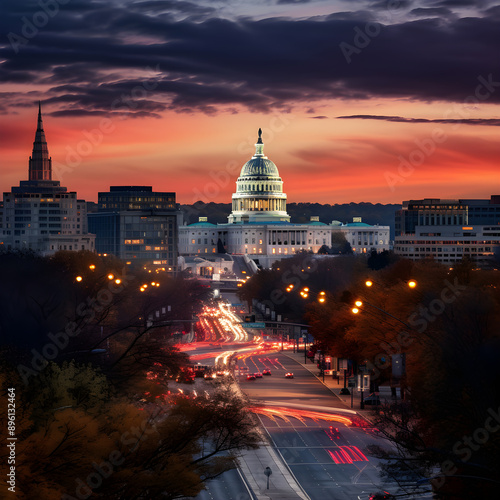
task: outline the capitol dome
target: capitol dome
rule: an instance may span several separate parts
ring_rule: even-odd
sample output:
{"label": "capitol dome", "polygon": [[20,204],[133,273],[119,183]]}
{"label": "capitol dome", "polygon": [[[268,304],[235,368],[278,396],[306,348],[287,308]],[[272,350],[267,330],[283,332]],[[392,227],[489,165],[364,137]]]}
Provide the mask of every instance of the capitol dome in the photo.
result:
{"label": "capitol dome", "polygon": [[240,173],[240,177],[256,176],[264,176],[279,177],[279,172],[275,164],[270,160],[267,157],[256,155],[244,164]]}
{"label": "capitol dome", "polygon": [[284,221],[289,222],[290,218],[286,211],[286,195],[283,191],[283,183],[276,165],[263,154],[262,130],[259,128],[255,154],[251,159],[244,164],[236,183],[236,192],[232,197],[232,212],[228,218],[229,223],[246,222],[261,222]]}

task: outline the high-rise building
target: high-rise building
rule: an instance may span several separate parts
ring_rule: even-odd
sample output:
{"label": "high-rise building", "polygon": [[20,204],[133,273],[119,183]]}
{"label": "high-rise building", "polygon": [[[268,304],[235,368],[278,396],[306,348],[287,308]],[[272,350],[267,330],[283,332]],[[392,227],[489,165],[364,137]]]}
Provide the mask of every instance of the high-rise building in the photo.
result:
{"label": "high-rise building", "polygon": [[89,227],[96,235],[96,251],[101,254],[112,254],[131,263],[148,264],[162,269],[174,275],[177,271],[178,239],[178,229],[181,212],[177,209],[175,193],[171,192],[153,192],[152,186],[111,186],[109,192],[98,192],[98,211],[88,214]]}
{"label": "high-rise building", "polygon": [[52,254],[59,250],[94,250],[95,235],[88,233],[87,226],[86,201],[77,199],[77,192],[68,192],[66,187],[62,187],[59,181],[52,180],[52,160],[49,154],[43,126],[41,107],[39,102],[38,119],[32,154],[29,159],[29,180],[20,182],[19,187],[12,187],[11,192],[4,192],[0,242],[3,248],[30,250],[46,255]]}

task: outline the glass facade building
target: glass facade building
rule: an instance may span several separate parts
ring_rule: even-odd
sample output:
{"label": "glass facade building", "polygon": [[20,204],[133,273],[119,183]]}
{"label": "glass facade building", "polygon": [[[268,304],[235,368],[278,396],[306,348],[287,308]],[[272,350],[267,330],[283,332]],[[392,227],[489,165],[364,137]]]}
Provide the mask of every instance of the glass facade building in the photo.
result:
{"label": "glass facade building", "polygon": [[144,264],[150,264],[160,267],[173,274],[177,273],[178,239],[178,231],[180,212],[177,207],[175,200],[175,193],[169,192],[154,192],[150,186],[112,186],[109,192],[100,192],[98,196],[98,211],[88,215],[89,230],[96,234],[96,251],[101,254],[112,254],[124,260]]}

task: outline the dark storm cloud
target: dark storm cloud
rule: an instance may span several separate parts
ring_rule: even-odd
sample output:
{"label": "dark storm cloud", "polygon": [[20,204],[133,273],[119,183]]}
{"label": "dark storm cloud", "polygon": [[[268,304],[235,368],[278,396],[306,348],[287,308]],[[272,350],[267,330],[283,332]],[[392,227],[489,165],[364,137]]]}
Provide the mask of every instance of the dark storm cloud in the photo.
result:
{"label": "dark storm cloud", "polygon": [[[492,17],[471,17],[451,20],[425,19],[384,26],[372,22],[368,14],[353,11],[352,18],[337,19],[335,15],[308,19],[275,18],[259,20],[244,18],[232,20],[211,17],[210,11],[191,2],[149,1],[130,3],[104,1],[67,4],[31,37],[22,31],[26,20],[33,20],[39,6],[33,2],[28,9],[13,0],[7,0],[6,15],[0,16],[0,77],[3,82],[51,85],[45,99],[58,107],[57,113],[83,114],[112,112],[154,116],[165,110],[216,112],[218,108],[234,110],[234,106],[242,105],[252,110],[289,109],[299,103],[310,105],[321,99],[407,98],[425,101],[440,100],[460,102],[475,94],[480,76],[491,82],[486,102],[500,102],[498,46],[500,41],[500,21]],[[186,19],[174,19],[170,13],[175,12],[189,15]],[[207,19],[194,21],[190,15],[206,15]],[[37,96],[24,96],[24,103],[34,101]],[[13,34],[25,39],[12,44]],[[23,103],[23,94],[19,93],[16,103]]]}
{"label": "dark storm cloud", "polygon": [[427,17],[436,16],[447,17],[453,14],[451,10],[447,8],[443,7],[438,7],[434,8],[417,8],[410,11],[410,15],[421,17]]}
{"label": "dark storm cloud", "polygon": [[463,124],[472,125],[495,126],[500,126],[500,119],[466,119],[468,118],[460,119],[432,119],[412,118],[408,118],[396,116],[365,115],[364,115],[353,115],[349,116],[339,116],[338,119],[354,119],[375,120],[379,120],[391,122],[412,123],[430,123],[453,124],[459,123]]}
{"label": "dark storm cloud", "polygon": [[193,15],[210,15],[217,11],[215,8],[206,6],[198,5],[194,3],[190,2],[171,0],[160,0],[156,1],[140,1],[130,4],[130,7],[135,10],[142,11],[156,12],[175,11],[186,14]]}
{"label": "dark storm cloud", "polygon": [[414,0],[381,0],[374,2],[370,3],[369,6],[371,9],[384,10],[396,10],[409,8],[414,2]]}
{"label": "dark storm cloud", "polygon": [[301,4],[308,3],[311,1],[309,0],[277,0],[277,2],[275,2],[279,5],[290,4]]}
{"label": "dark storm cloud", "polygon": [[498,20],[500,19],[500,5],[499,5],[488,8],[485,12],[485,15],[491,18]]}

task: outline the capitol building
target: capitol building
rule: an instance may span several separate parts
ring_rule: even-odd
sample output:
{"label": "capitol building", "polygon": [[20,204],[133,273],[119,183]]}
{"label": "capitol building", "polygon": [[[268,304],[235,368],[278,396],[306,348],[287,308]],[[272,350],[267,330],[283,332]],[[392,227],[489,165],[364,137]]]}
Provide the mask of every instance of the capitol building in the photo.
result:
{"label": "capitol building", "polygon": [[335,220],[332,224],[326,224],[319,221],[319,217],[311,217],[311,222],[299,224],[292,223],[286,209],[287,196],[283,189],[283,181],[275,164],[265,155],[261,129],[259,129],[255,152],[251,159],[244,164],[236,183],[236,191],[232,196],[232,211],[226,224],[211,224],[204,216],[196,223],[179,227],[179,252],[182,259],[193,255],[213,262],[210,256],[224,251],[228,254],[244,256],[248,263],[252,261],[260,267],[269,268],[276,261],[304,250],[316,253],[323,245],[332,246],[332,232],[342,231],[354,250],[363,253],[373,249],[382,250],[389,249],[389,226],[372,226],[358,222],[343,225]]}

